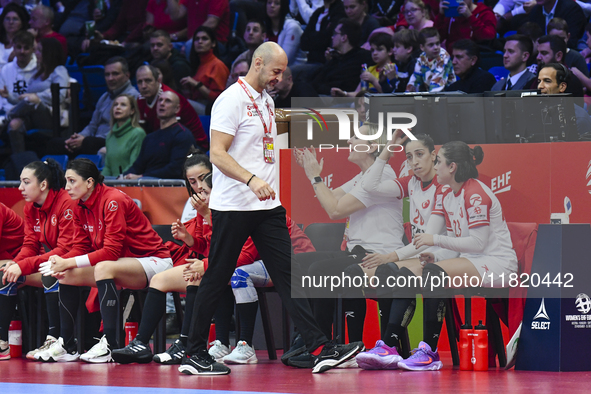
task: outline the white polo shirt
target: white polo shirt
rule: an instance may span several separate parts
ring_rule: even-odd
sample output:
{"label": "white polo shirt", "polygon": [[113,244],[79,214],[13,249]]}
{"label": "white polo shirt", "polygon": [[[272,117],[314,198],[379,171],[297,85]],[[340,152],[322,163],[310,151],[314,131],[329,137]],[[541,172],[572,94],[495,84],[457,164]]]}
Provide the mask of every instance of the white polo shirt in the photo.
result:
{"label": "white polo shirt", "polygon": [[[240,166],[267,182],[274,191],[278,192],[279,185],[276,178],[276,171],[275,166],[278,162],[278,150],[275,148],[275,164],[265,163],[263,152],[264,127],[249,97],[239,83],[235,83],[221,93],[214,103],[212,110],[210,128],[217,131],[233,135],[234,138],[228,152]],[[214,164],[212,178],[213,186],[209,205],[211,209],[222,211],[249,211],[273,209],[281,205],[279,199],[260,201],[246,184],[226,176]],[[277,130],[274,113],[274,101],[264,90],[261,95],[241,77],[244,84],[249,90],[263,116],[265,122],[269,128],[269,115],[272,120],[272,134],[276,147]]]}
{"label": "white polo shirt", "polygon": [[[393,196],[387,196],[366,192],[361,186],[363,174],[359,173],[351,180],[340,186],[345,193],[349,193],[363,203],[366,208],[353,213],[349,217],[346,230],[347,248],[350,252],[355,246],[359,245],[370,251],[382,254],[390,253],[404,246],[402,240],[404,233],[402,211],[403,201]],[[381,178],[382,182],[396,178],[396,174],[390,165],[385,165]]]}

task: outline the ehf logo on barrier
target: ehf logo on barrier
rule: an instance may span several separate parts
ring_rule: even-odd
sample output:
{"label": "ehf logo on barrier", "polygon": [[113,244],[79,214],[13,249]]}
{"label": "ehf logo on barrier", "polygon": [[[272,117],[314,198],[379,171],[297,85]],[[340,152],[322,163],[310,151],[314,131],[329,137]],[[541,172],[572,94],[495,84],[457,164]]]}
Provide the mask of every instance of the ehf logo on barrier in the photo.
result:
{"label": "ehf logo on barrier", "polygon": [[591,300],[588,295],[584,293],[579,293],[574,301],[576,309],[582,314],[574,315],[565,315],[565,320],[571,323],[573,328],[579,329],[582,328],[591,328],[591,314],[588,313],[591,311]]}
{"label": "ehf logo on barrier", "polygon": [[[354,135],[359,139],[369,141],[380,138],[384,131],[386,131],[387,140],[391,140],[394,132],[399,129],[403,131],[410,140],[417,140],[410,130],[417,124],[417,119],[415,115],[405,112],[398,112],[378,113],[378,128],[375,134],[362,134],[359,130],[359,116],[356,110],[342,109],[320,109],[316,110],[309,108],[304,108],[308,111],[293,111],[292,113],[300,112],[311,117],[307,122],[307,140],[313,140],[313,126],[315,122],[320,127],[321,131],[328,130],[328,126],[325,117],[329,115],[336,116],[338,123],[338,139],[346,141],[351,138],[351,124],[353,128]],[[409,121],[405,123],[394,122],[395,119],[405,119]],[[349,115],[352,115],[352,122]]]}

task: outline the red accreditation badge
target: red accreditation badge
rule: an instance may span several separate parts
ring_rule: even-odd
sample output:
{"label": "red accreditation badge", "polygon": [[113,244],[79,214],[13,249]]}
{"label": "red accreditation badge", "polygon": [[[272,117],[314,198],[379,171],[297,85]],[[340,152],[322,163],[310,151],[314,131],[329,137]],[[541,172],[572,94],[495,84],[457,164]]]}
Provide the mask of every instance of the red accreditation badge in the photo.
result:
{"label": "red accreditation badge", "polygon": [[264,159],[266,163],[270,163],[271,164],[275,162],[274,147],[273,137],[266,136],[264,137],[263,138],[263,147]]}

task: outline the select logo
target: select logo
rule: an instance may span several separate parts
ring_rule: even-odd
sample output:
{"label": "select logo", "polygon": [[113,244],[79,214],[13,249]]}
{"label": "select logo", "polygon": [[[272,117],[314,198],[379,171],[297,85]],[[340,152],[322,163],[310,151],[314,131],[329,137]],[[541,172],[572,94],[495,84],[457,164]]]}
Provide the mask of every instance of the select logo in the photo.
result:
{"label": "select logo", "polygon": [[[531,330],[550,330],[550,319],[546,311],[544,300],[544,298],[542,298],[540,306],[538,311],[534,317],[531,326]],[[548,320],[546,321],[538,321],[540,320]]]}

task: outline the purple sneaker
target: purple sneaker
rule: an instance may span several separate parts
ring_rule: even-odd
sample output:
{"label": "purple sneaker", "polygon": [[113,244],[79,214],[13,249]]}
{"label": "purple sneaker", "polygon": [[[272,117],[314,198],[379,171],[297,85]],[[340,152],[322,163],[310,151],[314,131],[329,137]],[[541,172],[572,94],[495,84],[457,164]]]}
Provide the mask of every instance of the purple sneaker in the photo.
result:
{"label": "purple sneaker", "polygon": [[397,350],[386,345],[382,340],[378,340],[374,348],[366,352],[360,353],[355,358],[359,367],[368,370],[383,370],[398,369],[398,362],[404,359],[398,354]]}
{"label": "purple sneaker", "polygon": [[437,350],[433,352],[428,344],[421,341],[418,348],[413,350],[412,355],[408,359],[398,362],[398,368],[413,371],[420,371],[429,370],[434,371],[442,369],[442,364]]}

